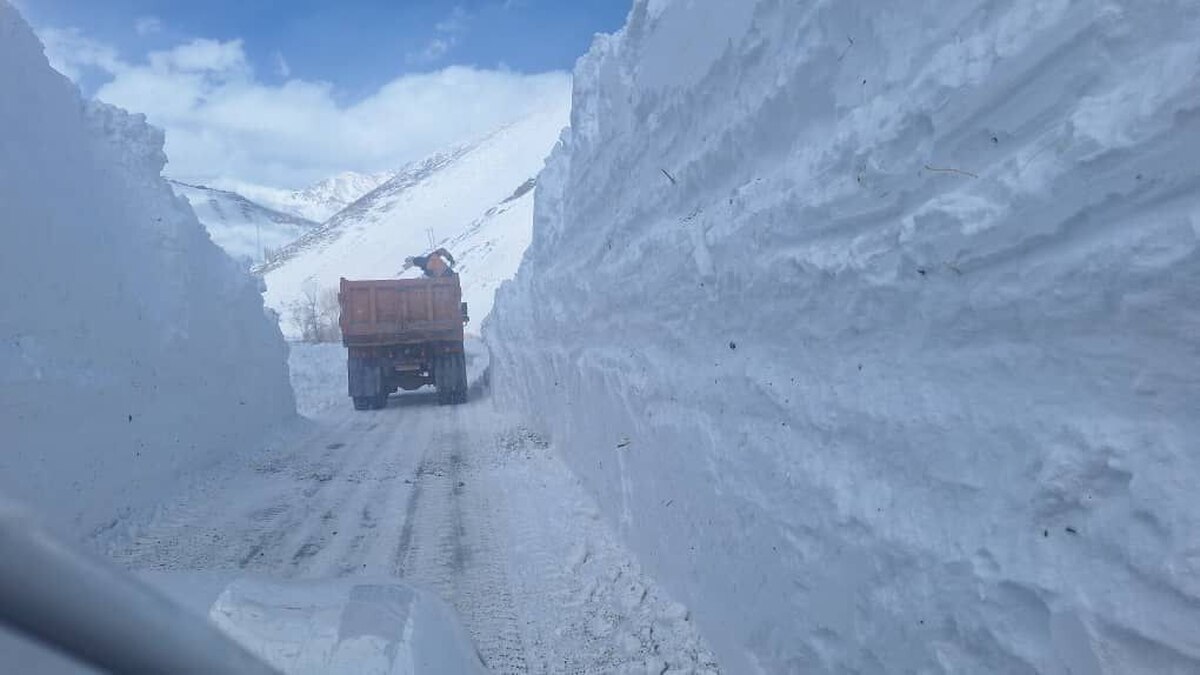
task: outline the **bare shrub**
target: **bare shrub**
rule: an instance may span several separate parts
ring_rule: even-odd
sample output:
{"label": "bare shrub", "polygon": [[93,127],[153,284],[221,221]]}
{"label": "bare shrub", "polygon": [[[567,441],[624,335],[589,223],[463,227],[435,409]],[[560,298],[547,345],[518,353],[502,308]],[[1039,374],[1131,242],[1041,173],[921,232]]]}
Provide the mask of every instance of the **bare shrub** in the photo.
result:
{"label": "bare shrub", "polygon": [[304,342],[317,343],[338,342],[341,338],[339,322],[340,308],[337,289],[331,288],[320,289],[315,283],[309,283],[304,286],[302,297],[288,304],[288,317]]}

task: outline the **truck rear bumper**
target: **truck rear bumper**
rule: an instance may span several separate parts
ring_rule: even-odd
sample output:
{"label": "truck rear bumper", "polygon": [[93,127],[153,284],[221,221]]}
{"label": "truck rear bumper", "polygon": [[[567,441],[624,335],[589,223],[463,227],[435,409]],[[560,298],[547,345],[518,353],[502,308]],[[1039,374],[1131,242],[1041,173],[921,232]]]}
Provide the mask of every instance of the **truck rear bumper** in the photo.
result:
{"label": "truck rear bumper", "polygon": [[462,341],[440,341],[436,342],[413,344],[396,344],[372,346],[356,345],[350,346],[348,354],[348,387],[350,396],[356,398],[368,398],[392,392],[398,389],[413,390],[434,383],[434,362],[440,355],[464,353]]}

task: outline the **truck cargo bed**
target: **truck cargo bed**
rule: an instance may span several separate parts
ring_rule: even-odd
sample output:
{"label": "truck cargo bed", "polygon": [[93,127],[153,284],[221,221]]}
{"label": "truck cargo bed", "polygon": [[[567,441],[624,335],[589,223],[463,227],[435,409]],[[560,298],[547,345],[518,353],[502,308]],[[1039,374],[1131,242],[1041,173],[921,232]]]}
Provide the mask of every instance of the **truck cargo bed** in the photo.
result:
{"label": "truck cargo bed", "polygon": [[340,325],[345,347],[382,346],[442,341],[462,342],[463,338],[464,311],[461,302],[461,286],[457,276],[434,278],[351,281],[343,278],[340,287],[341,316]]}

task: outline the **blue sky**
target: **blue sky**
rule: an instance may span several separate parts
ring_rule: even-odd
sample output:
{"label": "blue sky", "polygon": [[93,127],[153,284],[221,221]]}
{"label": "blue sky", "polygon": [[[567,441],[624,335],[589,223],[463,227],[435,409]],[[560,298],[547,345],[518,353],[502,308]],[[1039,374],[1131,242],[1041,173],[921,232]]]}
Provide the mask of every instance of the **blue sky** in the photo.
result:
{"label": "blue sky", "polygon": [[347,0],[342,2],[307,0],[13,0],[44,42],[51,65],[80,85],[83,94],[141,114],[166,132],[167,175],[178,179],[233,189],[240,186],[295,189],[342,171],[371,172],[394,169],[452,145],[472,140],[534,111],[569,103],[571,69],[597,33],[620,29],[632,0],[397,0]]}
{"label": "blue sky", "polygon": [[339,97],[361,98],[402,73],[434,69],[455,63],[487,68],[503,67],[526,73],[571,69],[576,58],[586,51],[595,32],[613,32],[621,26],[629,10],[631,0],[464,0],[456,3],[437,0],[206,0],[198,3],[167,0],[28,0],[20,3],[34,25],[80,28],[92,38],[114,46],[125,60],[135,60],[150,50],[164,49],[181,40],[198,37],[226,40],[242,39],[249,60],[264,81],[283,79],[280,57],[292,77],[333,82]]}

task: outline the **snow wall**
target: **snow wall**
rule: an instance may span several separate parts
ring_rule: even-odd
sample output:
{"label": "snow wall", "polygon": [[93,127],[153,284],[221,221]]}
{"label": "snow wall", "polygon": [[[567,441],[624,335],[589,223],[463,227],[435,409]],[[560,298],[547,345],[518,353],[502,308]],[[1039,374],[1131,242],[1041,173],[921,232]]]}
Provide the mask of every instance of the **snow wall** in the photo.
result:
{"label": "snow wall", "polygon": [[638,0],[621,34],[599,38],[576,68],[573,119],[538,184],[533,243],[515,280],[502,287],[487,330],[495,395],[541,425],[651,571],[690,608],[729,672],[1198,672],[1200,661],[1200,103],[1200,4],[1186,0],[941,0],[918,3],[751,0]]}
{"label": "snow wall", "polygon": [[75,86],[48,66],[36,37],[11,6],[0,0],[0,226],[4,238],[0,259],[0,491],[31,505],[52,523],[84,536],[118,524],[124,514],[168,495],[188,472],[258,439],[266,428],[295,413],[287,375],[286,347],[275,324],[267,318],[256,285],[210,239],[184,200],[176,197],[159,174],[164,165],[163,135],[139,117],[102,104],[83,103]]}

